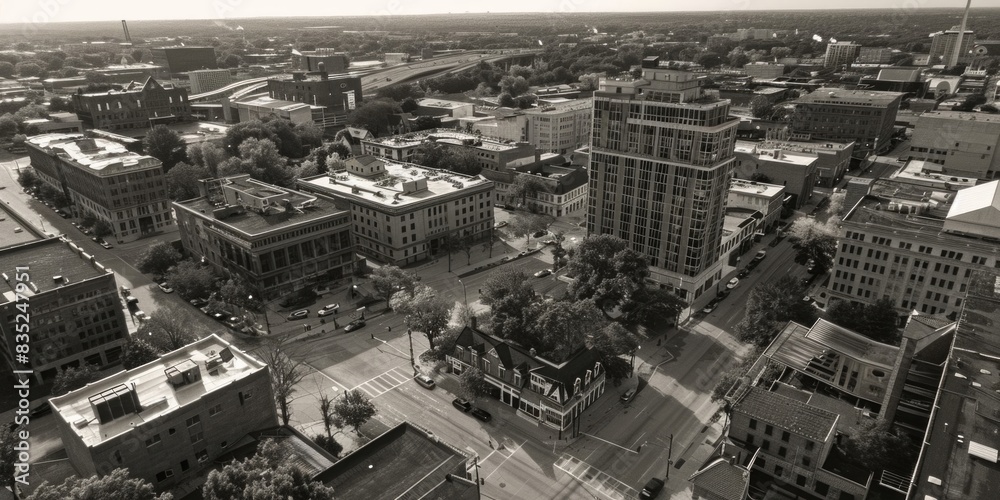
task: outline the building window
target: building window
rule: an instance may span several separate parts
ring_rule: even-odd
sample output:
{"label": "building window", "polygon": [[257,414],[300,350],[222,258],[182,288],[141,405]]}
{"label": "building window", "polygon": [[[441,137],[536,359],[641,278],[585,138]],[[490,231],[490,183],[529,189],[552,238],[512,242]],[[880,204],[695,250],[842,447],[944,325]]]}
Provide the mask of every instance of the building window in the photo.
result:
{"label": "building window", "polygon": [[773,426],[771,425],[766,425],[765,428],[765,434],[769,436],[771,436],[773,432]]}
{"label": "building window", "polygon": [[217,404],[209,409],[209,414],[210,416],[214,416],[217,414],[222,412],[222,406],[221,404]]}
{"label": "building window", "polygon": [[783,474],[783,467],[781,466],[776,466],[774,470],[774,476],[781,478]]}
{"label": "building window", "polygon": [[190,467],[188,460],[182,460],[180,464],[182,472],[185,471],[187,471]]}
{"label": "building window", "polygon": [[787,443],[788,441],[789,443],[790,436],[789,432],[785,431],[782,432],[781,440]]}
{"label": "building window", "polygon": [[203,440],[204,438],[204,433],[202,432],[196,432],[198,433],[193,433],[190,438],[191,444],[195,444]]}
{"label": "building window", "polygon": [[769,448],[770,444],[768,440],[763,440],[762,443],[761,448],[766,451],[769,451]]}
{"label": "building window", "polygon": [[805,450],[808,451],[812,451],[814,448],[814,442],[810,441],[807,441],[805,445]]}
{"label": "building window", "polygon": [[829,491],[829,485],[820,481],[816,481],[814,486],[814,490],[820,495],[825,497]]}
{"label": "building window", "polygon": [[811,464],[811,458],[807,456],[803,456],[805,457],[802,457],[802,465],[805,467],[809,467]]}
{"label": "building window", "polygon": [[150,438],[145,440],[145,444],[148,448],[152,446],[161,442],[160,434],[156,434]]}
{"label": "building window", "polygon": [[798,486],[802,486],[804,487],[806,485],[807,481],[806,477],[800,474],[798,474],[796,478],[796,483]]}
{"label": "building window", "polygon": [[757,429],[757,421],[754,419],[750,419],[749,424],[749,428],[755,430]]}
{"label": "building window", "polygon": [[161,482],[173,476],[173,472],[172,469],[168,469],[159,472],[156,474],[156,478],[158,482]]}
{"label": "building window", "polygon": [[188,427],[190,427],[196,424],[200,423],[200,415],[196,415],[186,420],[186,423]]}

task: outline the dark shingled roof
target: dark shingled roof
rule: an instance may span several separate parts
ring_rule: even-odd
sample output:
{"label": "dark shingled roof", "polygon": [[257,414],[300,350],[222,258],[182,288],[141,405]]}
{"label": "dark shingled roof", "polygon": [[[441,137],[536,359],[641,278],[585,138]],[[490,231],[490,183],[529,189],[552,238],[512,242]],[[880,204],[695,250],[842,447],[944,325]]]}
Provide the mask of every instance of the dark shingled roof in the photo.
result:
{"label": "dark shingled roof", "polygon": [[831,412],[814,407],[802,402],[760,388],[754,387],[741,399],[734,405],[733,412],[742,413],[756,419],[807,438],[819,441],[825,441],[835,426],[838,416]]}
{"label": "dark shingled roof", "polygon": [[713,494],[715,498],[726,500],[743,500],[745,491],[749,481],[749,471],[736,465],[730,464],[726,458],[720,457],[691,476],[690,480],[697,486]]}

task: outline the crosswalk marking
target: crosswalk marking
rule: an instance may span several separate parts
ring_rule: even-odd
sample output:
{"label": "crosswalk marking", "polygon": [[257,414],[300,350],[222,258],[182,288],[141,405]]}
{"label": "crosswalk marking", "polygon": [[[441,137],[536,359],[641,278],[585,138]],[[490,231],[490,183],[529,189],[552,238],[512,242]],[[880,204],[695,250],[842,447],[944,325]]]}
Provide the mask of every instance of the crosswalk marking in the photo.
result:
{"label": "crosswalk marking", "polygon": [[553,465],[612,500],[623,500],[627,498],[634,498],[638,492],[632,488],[604,472],[571,455],[563,454]]}
{"label": "crosswalk marking", "polygon": [[367,381],[360,384],[353,389],[357,390],[361,390],[368,394],[373,399],[400,386],[410,380],[412,377],[409,373],[399,367],[395,367]]}

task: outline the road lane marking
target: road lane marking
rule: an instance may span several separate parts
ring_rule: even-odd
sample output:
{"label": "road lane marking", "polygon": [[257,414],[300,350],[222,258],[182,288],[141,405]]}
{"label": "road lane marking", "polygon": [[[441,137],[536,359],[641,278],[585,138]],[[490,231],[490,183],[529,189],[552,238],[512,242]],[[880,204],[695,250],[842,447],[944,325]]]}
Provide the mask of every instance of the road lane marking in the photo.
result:
{"label": "road lane marking", "polygon": [[485,480],[489,479],[496,472],[520,449],[527,440],[525,440],[520,444],[513,450],[512,450],[510,454],[506,456],[502,462],[488,475],[483,479]]}
{"label": "road lane marking", "polygon": [[604,472],[570,455],[563,454],[553,465],[611,500],[623,500],[627,498],[634,498],[638,493],[635,489]]}
{"label": "road lane marking", "polygon": [[409,375],[397,366],[360,384],[353,389],[357,390],[361,390],[367,393],[373,399],[378,397],[396,388],[405,383],[410,379]]}

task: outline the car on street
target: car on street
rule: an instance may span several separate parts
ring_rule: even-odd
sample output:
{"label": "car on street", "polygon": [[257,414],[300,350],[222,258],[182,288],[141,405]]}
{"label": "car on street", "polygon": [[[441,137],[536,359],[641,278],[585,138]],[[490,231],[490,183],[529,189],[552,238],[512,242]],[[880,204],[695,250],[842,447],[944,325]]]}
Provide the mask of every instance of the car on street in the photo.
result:
{"label": "car on street", "polygon": [[427,389],[434,389],[436,385],[434,380],[428,376],[423,374],[419,374],[414,377],[414,379],[418,384]]}
{"label": "car on street", "polygon": [[469,412],[472,416],[483,422],[490,422],[492,417],[490,413],[483,409],[478,407],[473,407]]}
{"label": "car on street", "polygon": [[345,332],[351,332],[360,329],[366,325],[366,321],[360,320],[355,320],[349,323],[345,328]]}
{"label": "car on street", "polygon": [[20,233],[24,230],[20,227],[15,227],[14,230],[15,233]]}
{"label": "car on street", "polygon": [[165,293],[172,293],[174,292],[173,288],[171,288],[167,282],[164,282],[157,285],[159,289]]}
{"label": "car on street", "polygon": [[738,273],[737,277],[741,279],[748,277],[750,273],[750,270],[745,268]]}
{"label": "car on street", "polygon": [[639,498],[644,499],[650,499],[655,498],[664,487],[664,481],[658,478],[651,478],[645,485],[639,494]]}
{"label": "car on street", "polygon": [[99,243],[103,248],[108,249],[110,249],[114,247],[109,243],[107,241],[103,241],[103,240]]}
{"label": "car on street", "polygon": [[302,309],[291,312],[287,317],[286,320],[292,321],[306,318],[309,313],[309,309]]}
{"label": "car on street", "polygon": [[453,406],[457,409],[464,412],[469,412],[472,408],[472,404],[468,401],[461,398],[457,398],[452,401]]}
{"label": "car on street", "polygon": [[540,278],[548,276],[552,273],[550,269],[543,269],[533,274],[535,277]]}
{"label": "car on street", "polygon": [[634,397],[636,392],[635,389],[630,389],[625,392],[626,393],[621,394],[620,399],[621,402],[626,403],[630,402],[633,398]]}
{"label": "car on street", "polygon": [[731,290],[732,289],[736,288],[739,284],[740,281],[739,278],[734,277],[727,283],[726,288]]}
{"label": "car on street", "polygon": [[758,261],[758,262],[764,259],[766,255],[767,252],[764,250],[759,250],[753,260]]}
{"label": "car on street", "polygon": [[498,229],[501,228],[505,227],[509,224],[508,223],[507,221],[500,221],[496,223],[495,223],[494,227]]}
{"label": "car on street", "polygon": [[189,303],[193,306],[197,308],[200,308],[206,305],[207,305],[208,301],[205,299],[200,298],[197,298],[189,300]]}
{"label": "car on street", "polygon": [[729,296],[731,292],[731,289],[725,289],[719,291],[715,300],[717,302],[722,300]]}
{"label": "car on street", "polygon": [[320,316],[325,316],[335,314],[339,311],[339,304],[329,304],[319,309],[317,314]]}
{"label": "car on street", "polygon": [[29,416],[33,418],[43,416],[52,413],[52,408],[49,402],[45,401],[30,411]]}
{"label": "car on street", "polygon": [[708,314],[714,311],[718,304],[717,300],[714,300],[710,302],[701,310],[702,313],[707,314]]}
{"label": "car on street", "polygon": [[242,332],[249,335],[262,336],[267,334],[267,331],[264,326],[260,324],[256,324],[251,326],[249,325],[242,328]]}

